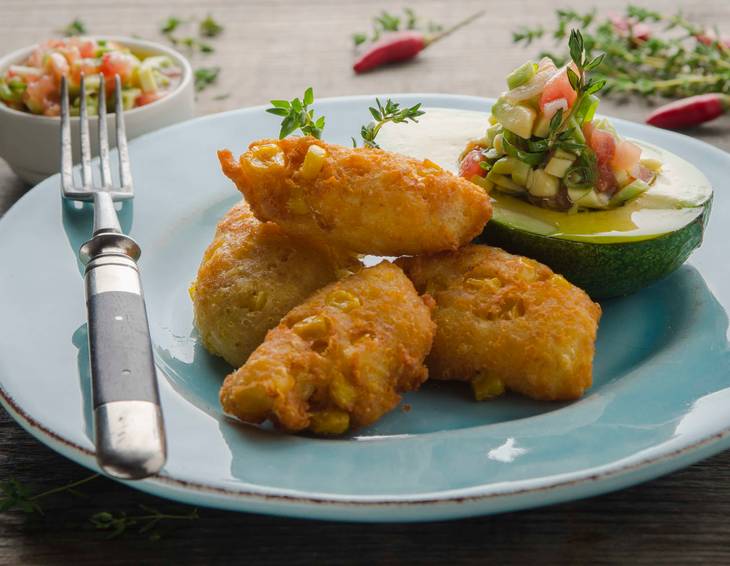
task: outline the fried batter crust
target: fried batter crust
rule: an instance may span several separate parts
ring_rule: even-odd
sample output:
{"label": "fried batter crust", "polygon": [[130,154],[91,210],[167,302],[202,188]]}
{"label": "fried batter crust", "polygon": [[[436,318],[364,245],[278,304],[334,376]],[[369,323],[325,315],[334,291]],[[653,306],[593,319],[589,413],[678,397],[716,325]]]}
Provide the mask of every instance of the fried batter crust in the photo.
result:
{"label": "fried batter crust", "polygon": [[[253,142],[238,161],[227,149],[218,153],[223,172],[235,182],[259,219],[278,223],[290,234],[324,242],[353,252],[392,256],[454,250],[470,241],[480,233],[491,216],[491,204],[487,194],[473,183],[444,170],[434,163],[371,148],[349,148],[323,142],[312,137],[291,137],[280,140],[266,139]],[[324,164],[314,178],[306,178],[300,169],[309,148],[313,143],[325,149]]]}
{"label": "fried batter crust", "polygon": [[412,258],[401,258],[398,262],[420,291],[433,295],[437,305],[434,315],[438,330],[427,362],[432,378],[471,381],[487,378],[501,381],[506,388],[540,400],[566,400],[579,398],[592,382],[592,365],[597,327],[601,312],[600,306],[592,302],[586,293],[534,260],[510,254],[498,248],[471,244],[455,252]]}
{"label": "fried batter crust", "polygon": [[263,223],[256,219],[245,201],[241,201],[230,209],[219,223],[213,240],[205,252],[197,276],[190,289],[196,324],[205,347],[212,353],[220,356],[236,368],[241,366],[256,347],[263,342],[266,332],[277,325],[284,315],[313,292],[336,279],[337,272],[334,258],[325,251],[313,248],[287,235],[274,223]]}
{"label": "fried batter crust", "polygon": [[244,366],[226,378],[219,395],[224,411],[246,422],[257,423],[270,419],[280,428],[291,431],[307,429],[322,433],[342,433],[348,428],[369,425],[396,406],[400,398],[399,393],[417,389],[428,376],[423,361],[430,348],[435,330],[431,317],[432,300],[420,297],[399,267],[384,261],[325,287],[288,313],[277,327],[268,333],[264,342],[253,352]]}

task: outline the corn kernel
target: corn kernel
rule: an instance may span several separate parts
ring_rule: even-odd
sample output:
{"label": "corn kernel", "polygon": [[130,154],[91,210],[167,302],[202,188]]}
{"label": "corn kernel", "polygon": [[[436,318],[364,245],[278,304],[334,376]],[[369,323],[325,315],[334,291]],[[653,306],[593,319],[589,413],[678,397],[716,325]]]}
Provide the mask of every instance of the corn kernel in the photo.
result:
{"label": "corn kernel", "polygon": [[495,277],[496,278],[467,278],[465,282],[467,286],[475,288],[487,290],[491,292],[495,292],[502,287],[502,283],[500,279]]}
{"label": "corn kernel", "polygon": [[327,335],[329,328],[329,322],[326,318],[319,315],[312,315],[296,323],[292,328],[293,331],[302,338],[306,340],[314,340],[322,338]]}
{"label": "corn kernel", "polygon": [[474,394],[476,400],[480,401],[500,396],[504,393],[505,389],[504,383],[500,380],[481,372],[471,381],[471,384]]}
{"label": "corn kernel", "polygon": [[340,434],[344,432],[349,428],[350,418],[347,412],[339,410],[324,410],[311,414],[309,427],[312,432],[319,434]]}
{"label": "corn kernel", "polygon": [[237,393],[234,400],[236,408],[235,414],[248,422],[261,422],[266,418],[273,405],[273,399],[262,385],[257,384],[247,388]]}
{"label": "corn kernel", "polygon": [[324,164],[325,159],[327,155],[326,151],[320,146],[315,144],[311,144],[308,149],[301,167],[300,172],[301,177],[307,180],[312,180],[318,175]]}
{"label": "corn kernel", "polygon": [[254,295],[252,303],[253,310],[260,311],[265,307],[267,301],[268,295],[266,291],[257,291]]}
{"label": "corn kernel", "polygon": [[277,144],[260,144],[251,149],[252,156],[254,157],[249,160],[250,164],[256,167],[264,169],[268,169],[272,167],[283,167],[285,160],[284,152]]}
{"label": "corn kernel", "polygon": [[357,397],[357,391],[353,385],[342,375],[337,375],[330,383],[329,390],[330,396],[337,406],[344,409],[351,409]]}
{"label": "corn kernel", "polygon": [[346,291],[340,289],[332,292],[326,297],[326,304],[337,308],[345,312],[349,312],[355,308],[361,305],[360,299],[356,296]]}
{"label": "corn kernel", "polygon": [[292,190],[291,196],[287,202],[287,207],[290,212],[294,214],[305,214],[309,212],[309,208],[305,200],[303,195],[303,191],[301,187],[297,187]]}

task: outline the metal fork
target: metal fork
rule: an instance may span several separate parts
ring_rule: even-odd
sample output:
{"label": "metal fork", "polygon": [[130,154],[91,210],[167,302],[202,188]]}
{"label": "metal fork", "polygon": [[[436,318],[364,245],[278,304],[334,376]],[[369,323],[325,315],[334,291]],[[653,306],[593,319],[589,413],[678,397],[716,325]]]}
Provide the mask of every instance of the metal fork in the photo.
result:
{"label": "metal fork", "polygon": [[120,77],[115,77],[116,101],[116,137],[119,160],[120,186],[113,186],[110,164],[106,114],[105,77],[100,76],[98,100],[98,121],[101,186],[95,186],[92,175],[86,81],[82,76],[80,99],[81,185],[74,185],[67,79],[63,76],[61,88],[61,185],[63,198],[94,202],[93,237],[81,246],[79,254],[85,265],[85,281],[96,453],[98,464],[110,475],[125,479],[139,479],[158,472],[166,460],[166,444],[147,317],[137,263],[141,250],[137,243],[122,232],[113,202],[133,198],[133,190],[123,113]]}

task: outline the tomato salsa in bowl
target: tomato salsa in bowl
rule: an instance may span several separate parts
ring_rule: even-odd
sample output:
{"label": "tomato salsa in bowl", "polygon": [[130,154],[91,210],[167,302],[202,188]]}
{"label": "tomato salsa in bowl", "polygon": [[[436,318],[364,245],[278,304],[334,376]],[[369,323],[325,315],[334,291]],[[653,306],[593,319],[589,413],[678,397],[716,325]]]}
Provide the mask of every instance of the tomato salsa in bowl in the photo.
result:
{"label": "tomato salsa in bowl", "polygon": [[[60,103],[60,79],[65,74],[68,78],[72,116],[78,114],[80,77],[85,76],[90,114],[95,114],[101,75],[106,78],[109,110],[114,108],[114,76],[118,74],[122,81],[122,96],[127,133],[131,138],[193,117],[194,94],[191,66],[182,55],[161,44],[125,37],[96,36],[49,40],[20,50],[0,58],[0,155],[23,180],[32,184],[58,171],[60,161],[58,143]],[[77,137],[78,117],[72,117],[72,134]],[[114,120],[112,115],[108,124],[113,137]]]}

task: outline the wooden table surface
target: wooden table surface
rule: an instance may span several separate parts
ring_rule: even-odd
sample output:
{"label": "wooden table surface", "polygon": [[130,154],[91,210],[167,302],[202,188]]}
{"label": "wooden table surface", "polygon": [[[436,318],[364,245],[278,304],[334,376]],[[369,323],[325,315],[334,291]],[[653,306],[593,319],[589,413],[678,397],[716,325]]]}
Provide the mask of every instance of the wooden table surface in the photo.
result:
{"label": "wooden table surface", "polygon": [[[621,492],[547,508],[448,523],[380,525],[342,524],[284,519],[200,509],[198,520],[174,522],[157,542],[133,529],[109,541],[89,527],[88,518],[99,511],[138,513],[138,504],[150,505],[164,511],[183,512],[189,510],[100,478],[81,488],[85,497],[63,494],[44,498],[44,516],[0,512],[0,564],[226,563],[236,560],[253,564],[285,562],[290,565],[315,562],[422,563],[492,562],[497,563],[626,563],[730,564],[730,451],[682,471]],[[553,24],[551,4],[534,0],[450,2],[446,0],[410,2],[421,16],[442,22],[450,22],[485,7],[488,15],[424,54],[418,61],[363,76],[352,75],[350,33],[368,28],[369,17],[384,9],[398,11],[404,3],[326,0],[209,1],[202,7],[200,1],[112,0],[0,0],[0,34],[3,53],[53,35],[75,17],[81,17],[91,33],[138,35],[158,40],[160,23],[168,16],[201,17],[210,13],[225,24],[225,34],[213,41],[215,54],[194,57],[194,66],[221,65],[220,84],[198,95],[197,113],[204,114],[295,96],[312,84],[318,97],[383,92],[441,92],[493,96],[502,88],[502,76],[534,52],[510,46],[510,30],[519,25]],[[39,444],[0,410],[0,482],[14,478],[37,492],[89,476],[88,472]],[[730,31],[730,5],[727,0],[690,0],[681,5],[686,17]],[[0,160],[0,215],[28,190]],[[730,118],[692,132],[697,137],[730,151]],[[602,112],[638,120],[647,114],[648,103],[637,101],[627,104],[605,101]],[[675,1],[655,0],[643,4],[664,12],[675,11]],[[600,12],[620,9],[624,2],[599,2]]]}

